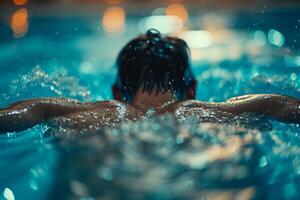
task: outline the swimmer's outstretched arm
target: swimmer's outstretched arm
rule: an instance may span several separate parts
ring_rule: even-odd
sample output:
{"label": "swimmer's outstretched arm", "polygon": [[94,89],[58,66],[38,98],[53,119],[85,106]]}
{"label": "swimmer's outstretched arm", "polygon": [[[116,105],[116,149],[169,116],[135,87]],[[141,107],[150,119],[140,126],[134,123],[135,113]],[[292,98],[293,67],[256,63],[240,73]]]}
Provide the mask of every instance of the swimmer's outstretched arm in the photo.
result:
{"label": "swimmer's outstretched arm", "polygon": [[254,94],[252,95],[248,95],[232,98],[227,101],[223,103],[218,103],[206,104],[200,105],[203,107],[215,109],[234,114],[251,113],[263,114],[267,116],[276,120],[291,123],[300,123],[300,100],[292,97],[280,95],[272,94]]}
{"label": "swimmer's outstretched arm", "polygon": [[24,130],[44,121],[51,118],[64,115],[83,110],[87,109],[89,105],[88,103],[82,103],[78,101],[73,99],[61,98],[41,98],[39,99],[35,99],[27,100],[15,103],[8,107],[0,110],[0,133],[7,132],[19,131]]}

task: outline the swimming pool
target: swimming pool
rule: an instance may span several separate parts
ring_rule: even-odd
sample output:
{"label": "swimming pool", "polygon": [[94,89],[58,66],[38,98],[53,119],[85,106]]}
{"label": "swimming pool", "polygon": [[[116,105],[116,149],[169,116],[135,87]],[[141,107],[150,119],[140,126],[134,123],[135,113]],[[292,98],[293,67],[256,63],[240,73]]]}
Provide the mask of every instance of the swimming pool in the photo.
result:
{"label": "swimming pool", "polygon": [[[119,129],[107,130],[98,135],[72,135],[66,134],[48,135],[49,126],[41,125],[19,133],[9,133],[0,137],[1,148],[0,155],[1,161],[0,198],[15,199],[95,199],[99,198],[148,199],[216,198],[231,199],[300,199],[300,145],[299,126],[284,124],[272,121],[273,131],[265,131],[237,129],[219,125],[197,124],[191,119],[176,126],[169,115],[162,119],[155,119],[135,124],[125,124]],[[31,17],[28,35],[18,39],[8,36],[8,26],[1,24],[0,33],[5,39],[0,48],[1,94],[1,107],[20,99],[44,96],[66,96],[86,101],[111,99],[110,87],[115,77],[114,60],[120,48],[140,31],[138,25],[142,17],[131,16],[126,20],[126,29],[122,35],[110,36],[100,27],[99,19],[94,17],[53,18]],[[299,82],[300,68],[298,27],[300,23],[297,12],[280,13],[276,12],[264,15],[259,23],[252,13],[223,14],[198,16],[202,19],[208,16],[217,19],[228,19],[227,26],[205,32],[196,32],[202,36],[215,39],[213,44],[198,42],[201,47],[192,49],[193,69],[199,83],[197,90],[197,99],[212,101],[221,101],[233,96],[251,93],[277,93],[290,95],[300,98]],[[197,21],[197,16],[192,16],[192,20]]]}

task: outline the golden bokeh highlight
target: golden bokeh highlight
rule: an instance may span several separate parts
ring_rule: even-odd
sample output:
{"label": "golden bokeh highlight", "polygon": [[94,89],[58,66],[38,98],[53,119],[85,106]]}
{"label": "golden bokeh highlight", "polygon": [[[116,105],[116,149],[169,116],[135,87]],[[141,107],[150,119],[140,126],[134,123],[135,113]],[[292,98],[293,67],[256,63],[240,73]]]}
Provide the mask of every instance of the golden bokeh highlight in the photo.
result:
{"label": "golden bokeh highlight", "polygon": [[106,3],[114,5],[120,4],[122,1],[123,0],[105,0]]}
{"label": "golden bokeh highlight", "polygon": [[28,29],[28,13],[27,9],[23,8],[22,8],[13,13],[11,20],[11,29],[12,27],[14,37],[18,37],[17,38],[24,36],[27,33]]}
{"label": "golden bokeh highlight", "polygon": [[23,5],[27,3],[29,1],[27,0],[13,0],[13,3],[16,5]]}
{"label": "golden bokeh highlight", "polygon": [[169,5],[166,9],[166,15],[172,16],[176,16],[182,20],[182,22],[186,22],[188,19],[188,12],[185,6],[181,4],[173,4]]}
{"label": "golden bokeh highlight", "polygon": [[102,25],[105,31],[109,32],[110,33],[115,33],[123,30],[125,23],[125,12],[123,8],[119,7],[110,7],[112,8],[108,8],[104,13],[102,20]]}

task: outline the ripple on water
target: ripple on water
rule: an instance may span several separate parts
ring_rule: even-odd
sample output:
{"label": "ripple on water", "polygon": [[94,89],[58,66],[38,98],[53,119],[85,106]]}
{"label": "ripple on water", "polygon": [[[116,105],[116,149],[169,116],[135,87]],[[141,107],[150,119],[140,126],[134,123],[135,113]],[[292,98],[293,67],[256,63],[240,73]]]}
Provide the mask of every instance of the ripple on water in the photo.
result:
{"label": "ripple on water", "polygon": [[[272,125],[273,131],[267,128],[262,131],[208,123],[199,124],[197,120],[187,118],[181,113],[177,113],[183,120],[178,124],[171,116],[132,123],[123,123],[120,128],[107,128],[92,134],[89,129],[97,129],[102,125],[98,122],[104,117],[92,112],[88,116],[94,119],[94,123],[88,125],[82,134],[73,134],[68,127],[62,127],[58,122],[56,131],[66,133],[45,137],[48,128],[37,130],[42,135],[33,141],[39,144],[39,151],[34,145],[18,146],[10,144],[27,143],[32,140],[33,135],[26,136],[13,134],[4,135],[0,140],[1,144],[6,144],[1,154],[3,160],[15,160],[16,153],[11,150],[23,152],[23,148],[31,149],[26,160],[22,154],[17,154],[26,164],[35,161],[38,166],[41,160],[45,161],[45,166],[49,166],[49,149],[44,148],[52,142],[60,153],[60,160],[55,173],[49,174],[56,178],[52,190],[54,199],[60,193],[62,199],[94,198],[137,199],[143,198],[164,199],[184,198],[197,199],[205,198],[240,199],[299,199],[300,167],[300,147],[299,126],[287,125],[276,123],[264,123],[262,117],[242,116],[232,119],[240,125],[244,122],[258,127]],[[213,67],[197,77],[200,83],[209,83],[214,86],[215,93],[206,89],[199,93],[207,97],[216,96],[210,99],[225,99],[236,94],[240,94],[267,91],[299,96],[298,79],[290,81],[285,76],[274,76],[258,75],[252,76],[246,85],[240,81],[241,77],[240,72],[233,73],[229,70],[221,70]],[[75,78],[59,74],[49,75],[37,66],[29,73],[12,82],[9,93],[4,95],[7,102],[21,98],[33,97],[37,96],[62,95],[86,100],[89,96],[89,90],[81,86]],[[77,121],[66,118],[60,118],[61,122],[75,126],[81,126],[87,116],[80,116]],[[14,191],[7,187],[4,192],[7,198],[14,198]],[[41,190],[41,185],[36,184],[35,180],[28,185],[33,189]],[[32,175],[36,177],[36,170],[28,170]],[[13,169],[4,162],[5,169]],[[209,119],[214,113],[205,113]],[[8,172],[7,180],[11,179]],[[122,107],[117,108],[122,111]]]}
{"label": "ripple on water", "polygon": [[[74,141],[62,137],[60,141],[63,157],[57,172],[59,176],[54,190],[58,187],[63,191],[62,195],[77,197],[110,198],[121,198],[125,199],[138,198],[157,198],[162,199],[179,198],[190,198],[194,199],[220,197],[224,199],[261,199],[270,196],[274,199],[285,197],[286,191],[294,189],[299,192],[298,187],[279,185],[284,183],[291,184],[299,181],[298,165],[299,159],[298,143],[290,144],[286,138],[274,137],[282,134],[277,131],[262,131],[226,125],[207,123],[200,124],[192,119],[179,123],[169,116],[133,123],[123,123],[120,128],[108,128],[93,134],[76,135]],[[81,184],[85,190],[80,195],[72,189]],[[281,168],[277,162],[287,161]],[[297,197],[298,193],[293,192],[292,197]],[[289,172],[285,171],[285,167],[289,167]],[[74,186],[74,180],[80,183]],[[290,178],[283,176],[288,173]],[[278,194],[278,190],[283,192]]]}

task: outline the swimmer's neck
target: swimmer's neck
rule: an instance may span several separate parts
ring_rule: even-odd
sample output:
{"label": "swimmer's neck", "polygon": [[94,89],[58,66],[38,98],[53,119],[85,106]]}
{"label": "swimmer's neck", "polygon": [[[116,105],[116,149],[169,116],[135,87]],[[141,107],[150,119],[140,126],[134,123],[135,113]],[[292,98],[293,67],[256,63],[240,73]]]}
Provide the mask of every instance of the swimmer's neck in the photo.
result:
{"label": "swimmer's neck", "polygon": [[147,112],[149,109],[153,109],[157,110],[170,103],[176,102],[177,101],[175,97],[169,92],[162,92],[156,93],[155,91],[149,94],[148,92],[143,92],[139,90],[134,97],[132,103],[131,101],[131,105],[139,109],[143,112]]}

